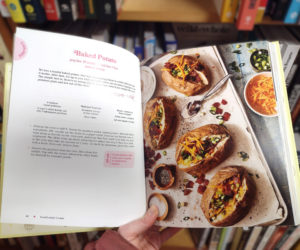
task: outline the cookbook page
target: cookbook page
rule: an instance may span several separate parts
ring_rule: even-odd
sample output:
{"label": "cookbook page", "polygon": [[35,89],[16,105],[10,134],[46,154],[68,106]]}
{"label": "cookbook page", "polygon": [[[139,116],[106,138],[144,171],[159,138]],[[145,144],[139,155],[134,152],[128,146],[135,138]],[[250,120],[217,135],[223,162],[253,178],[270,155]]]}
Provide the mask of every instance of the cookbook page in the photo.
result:
{"label": "cookbook page", "polygon": [[[145,151],[145,170],[147,190],[147,205],[156,204],[161,209],[158,224],[163,226],[190,227],[236,226],[240,227],[282,223],[287,217],[287,207],[275,182],[268,164],[255,136],[263,137],[263,133],[254,131],[248,117],[248,112],[252,112],[256,115],[263,117],[265,121],[273,120],[266,129],[272,129],[271,125],[278,123],[276,101],[270,68],[270,62],[265,62],[266,69],[260,72],[250,69],[249,62],[244,60],[237,62],[226,54],[231,53],[236,56],[237,50],[227,46],[228,51],[220,53],[216,47],[212,46],[175,51],[164,55],[153,60],[142,68],[142,77],[145,81],[142,89],[148,89],[143,94],[143,99]],[[247,48],[246,44],[236,45],[248,51],[244,59],[250,57],[253,52],[265,49],[267,44],[256,43]],[[259,99],[257,103],[257,84],[264,84],[263,89],[267,89],[268,104],[266,106]],[[244,82],[242,96],[235,88],[237,80]],[[248,68],[247,75],[239,69],[243,67]],[[246,113],[245,105],[249,105],[249,109]],[[148,94],[150,89],[153,95]],[[226,61],[221,57],[227,57]],[[221,86],[218,90],[215,86]],[[240,74],[236,75],[237,70]]]}
{"label": "cookbook page", "polygon": [[83,38],[25,29],[18,29],[15,37],[13,70],[4,160],[1,214],[1,223],[10,223],[73,226],[87,227],[118,226],[143,215],[145,211],[145,186],[143,164],[140,82],[139,71],[139,60],[127,51],[112,45]]}

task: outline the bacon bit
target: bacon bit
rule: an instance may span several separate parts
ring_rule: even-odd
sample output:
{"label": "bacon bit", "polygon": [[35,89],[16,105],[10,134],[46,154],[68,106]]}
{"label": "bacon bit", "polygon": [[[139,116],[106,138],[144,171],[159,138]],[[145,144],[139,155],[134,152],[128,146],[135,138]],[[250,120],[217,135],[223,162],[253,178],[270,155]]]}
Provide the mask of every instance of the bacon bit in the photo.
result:
{"label": "bacon bit", "polygon": [[192,191],[191,189],[186,189],[183,191],[185,196],[189,195]]}
{"label": "bacon bit", "polygon": [[156,163],[155,162],[153,159],[148,159],[148,161],[147,161],[150,166],[152,166]]}
{"label": "bacon bit", "polygon": [[226,105],[228,102],[226,100],[222,99],[221,103],[224,105]]}
{"label": "bacon bit", "polygon": [[219,102],[215,102],[212,106],[216,107],[217,109],[220,105],[220,103]]}
{"label": "bacon bit", "polygon": [[226,121],[228,121],[230,118],[231,114],[227,112],[225,112],[223,116],[223,120]]}
{"label": "bacon bit", "polygon": [[155,185],[154,185],[153,181],[150,181],[149,179],[149,184],[151,189],[154,190],[155,189]]}
{"label": "bacon bit", "polygon": [[150,158],[154,156],[155,155],[155,151],[153,150],[149,147],[145,147],[145,151],[144,149],[145,153],[145,157],[148,158]]}
{"label": "bacon bit", "polygon": [[187,185],[186,183],[186,188],[193,188],[194,186],[194,182],[192,181],[188,181]]}
{"label": "bacon bit", "polygon": [[204,185],[207,186],[209,184],[209,180],[205,179],[204,181]]}
{"label": "bacon bit", "polygon": [[197,178],[196,183],[200,184],[204,183],[205,177],[205,175],[203,174],[201,174],[200,177]]}
{"label": "bacon bit", "polygon": [[223,113],[223,109],[219,108],[216,108],[216,114],[222,114]]}
{"label": "bacon bit", "polygon": [[203,194],[206,189],[206,186],[200,185],[199,186],[197,190],[198,193]]}
{"label": "bacon bit", "polygon": [[159,153],[157,153],[154,158],[155,161],[159,160],[161,158],[161,154]]}

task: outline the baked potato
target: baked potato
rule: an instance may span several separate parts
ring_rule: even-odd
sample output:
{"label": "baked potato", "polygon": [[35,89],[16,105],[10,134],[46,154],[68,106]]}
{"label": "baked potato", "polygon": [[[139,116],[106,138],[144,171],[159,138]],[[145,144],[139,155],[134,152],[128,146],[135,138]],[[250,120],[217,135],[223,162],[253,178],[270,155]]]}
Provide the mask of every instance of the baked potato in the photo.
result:
{"label": "baked potato", "polygon": [[162,149],[168,146],[172,139],[177,124],[176,107],[174,103],[169,99],[165,97],[156,97],[158,98],[151,99],[146,105],[143,124],[144,124],[144,135],[147,142],[153,150]]}
{"label": "baked potato", "polygon": [[238,166],[229,166],[221,169],[214,175],[203,195],[200,206],[208,222],[214,226],[227,227],[235,224],[245,217],[249,211],[256,194],[256,188],[255,183],[248,173],[245,168]]}
{"label": "baked potato", "polygon": [[210,86],[209,73],[206,67],[199,60],[191,56],[184,55],[180,56],[175,56],[173,57],[165,63],[162,69],[162,79],[167,85],[175,90],[188,96],[196,95],[209,89]]}
{"label": "baked potato", "polygon": [[200,127],[186,133],[178,140],[175,155],[178,168],[194,176],[200,177],[202,174],[207,172],[215,167],[225,160],[232,152],[233,144],[232,138],[228,130],[224,126],[213,124],[210,124]]}

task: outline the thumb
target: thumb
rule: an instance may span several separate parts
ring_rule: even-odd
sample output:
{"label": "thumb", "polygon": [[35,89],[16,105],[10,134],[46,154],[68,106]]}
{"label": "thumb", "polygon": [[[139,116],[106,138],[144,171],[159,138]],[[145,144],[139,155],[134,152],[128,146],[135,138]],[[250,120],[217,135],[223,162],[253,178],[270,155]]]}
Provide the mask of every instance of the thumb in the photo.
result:
{"label": "thumb", "polygon": [[154,224],[158,215],[158,208],[154,205],[152,205],[148,210],[145,215],[141,218],[124,225],[119,228],[119,233],[125,238],[130,237],[134,237],[145,232],[146,231]]}

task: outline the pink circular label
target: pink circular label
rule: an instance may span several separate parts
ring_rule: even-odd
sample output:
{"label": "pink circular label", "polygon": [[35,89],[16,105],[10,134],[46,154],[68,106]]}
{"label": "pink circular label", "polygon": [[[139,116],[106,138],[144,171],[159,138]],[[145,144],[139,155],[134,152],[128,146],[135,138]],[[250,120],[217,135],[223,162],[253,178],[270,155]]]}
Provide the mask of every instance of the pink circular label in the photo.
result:
{"label": "pink circular label", "polygon": [[27,47],[25,42],[21,39],[17,37],[15,38],[14,49],[14,60],[20,60],[24,58],[27,52]]}

